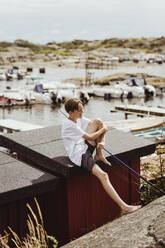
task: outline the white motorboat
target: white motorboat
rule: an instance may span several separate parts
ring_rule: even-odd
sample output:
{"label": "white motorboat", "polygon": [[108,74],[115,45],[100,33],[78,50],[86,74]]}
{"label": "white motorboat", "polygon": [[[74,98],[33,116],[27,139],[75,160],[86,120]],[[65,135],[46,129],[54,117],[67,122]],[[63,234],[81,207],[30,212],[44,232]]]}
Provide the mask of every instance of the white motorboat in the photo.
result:
{"label": "white motorboat", "polygon": [[125,80],[121,83],[120,84],[123,88],[125,84],[125,89],[127,86],[130,91],[131,92],[132,92],[133,97],[152,97],[156,95],[156,91],[154,87],[155,86],[149,85],[147,85],[146,80],[143,78],[130,78]]}
{"label": "white motorboat", "polygon": [[18,80],[20,80],[24,78],[25,76],[25,72],[21,70],[14,68],[9,68],[5,73],[5,80],[9,81],[17,79]]}
{"label": "white motorboat", "polygon": [[111,86],[105,86],[103,87],[93,87],[93,93],[95,96],[104,97],[108,99],[109,97],[109,99],[112,98],[121,98],[125,96],[125,94],[123,90],[119,88]]}
{"label": "white motorboat", "polygon": [[117,82],[114,86],[114,88],[119,89],[121,89],[123,91],[124,95],[124,97],[131,98],[136,97],[140,98],[145,96],[145,93],[143,87],[137,86],[130,86],[124,83],[125,82],[122,82],[118,83],[117,85]]}
{"label": "white motorboat", "polygon": [[6,76],[5,73],[1,72],[0,73],[0,81],[2,81],[6,80]]}
{"label": "white motorboat", "polygon": [[35,98],[35,103],[40,104],[51,104],[52,102],[50,93],[43,93],[33,92],[33,94]]}
{"label": "white motorboat", "polygon": [[[68,83],[63,83],[56,81],[53,82],[40,84],[36,84],[34,90],[34,91],[43,95],[42,97],[46,96],[47,93],[47,98],[51,97],[50,98],[51,102],[49,103],[59,103],[63,102],[66,98],[79,98],[85,103],[89,101],[89,97],[88,92],[80,88],[74,84]],[[48,100],[47,103],[49,102]],[[38,96],[37,94],[36,96]]]}

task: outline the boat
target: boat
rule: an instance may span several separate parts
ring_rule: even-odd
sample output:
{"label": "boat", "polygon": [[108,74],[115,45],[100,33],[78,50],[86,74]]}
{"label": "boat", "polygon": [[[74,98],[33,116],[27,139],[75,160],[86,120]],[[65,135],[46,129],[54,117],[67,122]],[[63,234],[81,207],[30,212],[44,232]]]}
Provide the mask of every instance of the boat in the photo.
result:
{"label": "boat", "polygon": [[0,73],[0,81],[2,81],[6,80],[6,76],[5,73],[1,72]]}
{"label": "boat", "polygon": [[15,89],[11,89],[9,90],[4,90],[0,95],[0,106],[3,107],[9,107],[16,106],[27,105],[25,106],[31,105],[35,103],[35,98],[32,93],[33,92],[28,92],[24,90],[20,91],[22,90]]}
{"label": "boat", "polygon": [[165,118],[163,117],[142,117],[144,118],[139,118],[123,120],[119,120],[110,122],[104,122],[104,124],[108,127],[115,128],[122,131],[127,132],[131,132],[133,135],[147,139],[150,139],[156,143],[165,143]]}
{"label": "boat", "polygon": [[33,89],[36,84],[44,83],[42,82],[44,81],[43,77],[32,75],[26,75],[25,78],[26,82],[25,85],[28,86],[33,86],[28,88],[30,89]]}
{"label": "boat", "polygon": [[47,92],[49,93],[44,92],[46,93],[33,92],[33,95],[35,99],[35,103],[38,104],[51,104],[52,102],[51,97],[51,93]]}
{"label": "boat", "polygon": [[[156,91],[154,87],[151,85],[147,85],[142,78],[130,78],[121,82],[119,81],[111,82],[109,86],[92,86],[92,92],[94,96],[104,97],[104,99],[119,98],[137,98],[152,97],[156,95]],[[90,88],[90,92],[91,94],[91,90]]]}
{"label": "boat", "polygon": [[140,132],[146,130],[163,126],[165,123],[165,118],[163,117],[145,117],[141,118],[136,118],[124,120],[120,120],[107,122],[104,122],[106,126],[111,127],[113,127],[120,130],[127,132],[131,132],[135,133],[136,132]]}
{"label": "boat", "polygon": [[163,127],[156,128],[152,128],[148,130],[144,130],[132,133],[136,136],[141,137],[148,139],[151,139],[155,141],[157,143],[165,143],[165,126],[161,126]]}
{"label": "boat", "polygon": [[93,89],[93,94],[94,96],[103,97],[106,99],[115,98],[120,98],[124,97],[125,94],[124,93],[122,89],[113,87],[114,86],[106,86],[102,87],[98,86],[94,86]]}
{"label": "boat", "polygon": [[[38,98],[40,101],[43,97],[43,103],[45,103],[45,99],[47,103],[54,103],[52,104],[58,103],[62,103],[67,98],[77,98],[81,99],[84,103],[87,103],[89,101],[89,97],[88,93],[84,90],[80,88],[74,84],[68,83],[63,83],[57,81],[46,83],[35,84],[34,91],[35,92],[34,95],[36,98],[36,102]],[[39,98],[36,97],[40,95],[40,97]],[[46,99],[47,97],[47,101]]]}
{"label": "boat", "polygon": [[57,81],[45,82],[44,78],[39,76],[26,76],[26,90],[35,92],[34,93],[34,97],[36,98],[36,103],[53,104],[57,104],[64,102],[65,99],[73,97],[81,99],[86,104],[89,100],[89,96],[86,90],[84,90],[78,86],[72,83],[63,83],[59,81]]}
{"label": "boat", "polygon": [[131,98],[135,97],[137,98],[141,98],[145,97],[145,93],[143,87],[137,86],[130,86],[124,83],[124,82],[121,82],[114,84],[114,88],[122,90],[123,94],[123,97],[127,98]]}
{"label": "boat", "polygon": [[16,68],[12,67],[14,68],[8,68],[6,72],[5,73],[5,80],[10,81],[17,79],[18,80],[22,80],[25,76],[26,75],[25,71],[21,70],[19,70],[19,69],[15,67]]}
{"label": "boat", "polygon": [[120,85],[125,85],[132,94],[133,96],[131,97],[139,97],[138,95],[140,94],[140,97],[148,97],[152,97],[156,95],[156,91],[154,86],[150,85],[148,85],[145,79],[146,78],[142,78],[132,77],[133,78],[129,78],[121,82],[124,83]]}

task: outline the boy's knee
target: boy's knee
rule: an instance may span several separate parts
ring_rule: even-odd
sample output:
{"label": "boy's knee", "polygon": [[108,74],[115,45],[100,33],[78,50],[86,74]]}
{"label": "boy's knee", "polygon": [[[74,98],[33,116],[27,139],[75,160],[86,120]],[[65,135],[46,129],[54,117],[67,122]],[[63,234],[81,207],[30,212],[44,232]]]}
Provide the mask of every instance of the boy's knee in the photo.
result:
{"label": "boy's knee", "polygon": [[93,121],[94,124],[100,127],[104,126],[103,125],[103,123],[101,119],[97,118]]}
{"label": "boy's knee", "polygon": [[104,181],[109,179],[108,174],[107,173],[103,171],[102,173],[101,171],[101,175],[100,175],[102,179],[103,181],[104,179]]}

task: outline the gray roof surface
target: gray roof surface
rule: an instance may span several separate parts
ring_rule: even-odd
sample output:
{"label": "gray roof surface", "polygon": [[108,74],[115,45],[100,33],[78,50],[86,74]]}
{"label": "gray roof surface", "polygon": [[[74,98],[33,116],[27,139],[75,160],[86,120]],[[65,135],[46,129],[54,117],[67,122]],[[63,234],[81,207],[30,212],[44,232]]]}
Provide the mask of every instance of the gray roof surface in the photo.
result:
{"label": "gray roof surface", "polygon": [[58,178],[54,176],[39,170],[22,162],[21,162],[14,158],[8,155],[1,152],[0,153],[0,172],[1,170],[0,177],[0,204],[8,202],[14,199],[19,199],[23,197],[28,197],[36,195],[37,193],[41,193],[46,192],[53,188],[55,188],[57,183],[59,182]]}
{"label": "gray roof surface", "polygon": [[[64,176],[69,176],[79,171],[79,168],[75,168],[68,158],[65,150],[61,136],[61,126],[52,126],[44,128],[28,131],[21,132],[0,136],[0,144],[20,154],[36,164],[37,165],[44,170],[50,173],[54,174],[58,173]],[[123,132],[113,128],[109,128],[106,137],[106,143],[105,147],[113,154],[116,155],[125,160],[131,160],[153,153],[155,149],[155,143],[151,141],[144,139],[140,137],[136,137],[132,134]],[[111,156],[104,152],[106,158]]]}

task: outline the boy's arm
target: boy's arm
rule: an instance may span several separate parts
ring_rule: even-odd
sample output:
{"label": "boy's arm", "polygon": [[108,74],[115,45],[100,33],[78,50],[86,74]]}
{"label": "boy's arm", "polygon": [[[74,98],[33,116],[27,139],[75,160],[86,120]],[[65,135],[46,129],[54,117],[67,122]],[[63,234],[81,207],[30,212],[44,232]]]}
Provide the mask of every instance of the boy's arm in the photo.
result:
{"label": "boy's arm", "polygon": [[88,140],[93,141],[97,139],[100,135],[104,134],[107,130],[107,129],[108,128],[104,127],[95,132],[90,134],[86,133],[82,136],[85,140]]}

